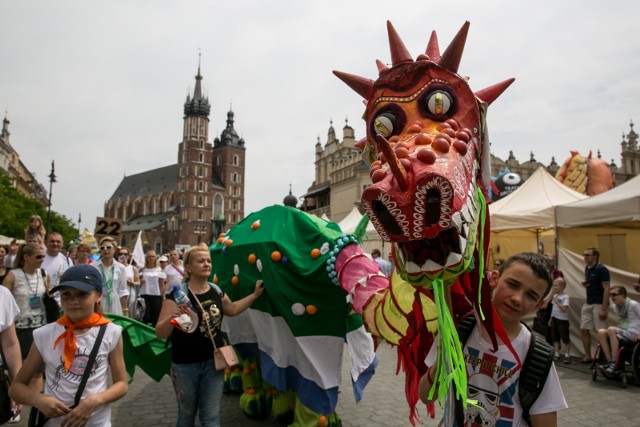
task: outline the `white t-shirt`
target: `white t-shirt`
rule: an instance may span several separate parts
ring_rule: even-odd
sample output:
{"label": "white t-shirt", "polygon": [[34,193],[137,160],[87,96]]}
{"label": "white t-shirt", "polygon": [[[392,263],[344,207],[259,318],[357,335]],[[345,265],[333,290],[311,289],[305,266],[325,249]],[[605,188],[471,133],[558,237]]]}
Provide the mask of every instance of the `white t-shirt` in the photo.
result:
{"label": "white t-shirt", "polygon": [[[627,298],[624,303],[627,304],[626,309],[624,307],[619,307],[614,304],[614,310],[620,317],[620,327],[629,331],[634,334],[640,334],[640,304],[634,300]],[[626,318],[626,325],[623,324]]]}
{"label": "white t-shirt", "polygon": [[91,265],[101,273],[104,282],[102,294],[103,294],[102,302],[103,312],[121,315],[123,314],[120,298],[129,296],[128,287],[126,281],[126,273],[124,265],[114,260],[111,267],[107,268],[103,266],[102,261]]}
{"label": "white t-shirt", "polygon": [[167,280],[165,287],[165,294],[171,294],[174,285],[180,287],[181,284],[184,283],[184,271],[183,266],[174,266],[173,264],[169,264],[164,268],[164,272],[166,276]]}
{"label": "white t-shirt", "polygon": [[143,269],[140,273],[141,278],[144,277],[144,283],[141,282],[139,295],[147,295],[160,296],[164,294],[164,287],[161,292],[159,285],[159,279],[165,279],[166,275],[160,267],[155,267],[153,268],[147,268]]}
{"label": "white t-shirt", "polygon": [[55,256],[51,256],[45,253],[45,257],[41,267],[49,274],[51,282],[51,289],[59,285],[60,279],[62,275],[69,267],[73,266],[72,261],[67,257],[61,253],[59,253]]}
{"label": "white t-shirt", "polygon": [[560,304],[565,307],[569,307],[569,303],[570,299],[569,295],[565,294],[557,294],[553,299],[552,314],[550,315],[554,318],[562,320],[568,320],[568,311],[562,311],[559,307]]}
{"label": "white t-shirt", "polygon": [[[84,370],[100,327],[93,327],[83,334],[76,334],[76,354],[69,371],[65,370],[62,353],[63,345],[62,340],[54,349],[54,341],[65,331],[65,327],[55,322],[46,325],[34,331],[34,342],[42,356],[46,366],[45,371],[46,383],[44,389],[44,393],[55,397],[68,406],[73,406],[78,387],[84,374]],[[121,336],[122,328],[110,322],[107,327],[96,358],[91,374],[83,392],[81,400],[89,395],[104,391],[108,388],[109,355],[116,346]],[[86,425],[98,427],[105,426],[111,426],[111,407],[107,404],[97,407]],[[47,427],[60,425],[64,419],[64,416],[48,420]]]}
{"label": "white t-shirt", "polygon": [[[476,324],[463,350],[468,378],[468,398],[476,400],[484,409],[469,405],[465,412],[465,421],[474,420],[477,424],[486,427],[492,427],[498,425],[502,427],[527,427],[527,423],[522,419],[522,408],[519,397],[518,384],[520,373],[517,362],[511,352],[506,345],[499,345],[496,353],[491,351],[493,345],[482,338],[479,325]],[[541,394],[530,409],[531,415],[555,412],[568,407],[564,397],[554,364],[552,366]],[[521,326],[521,330],[517,337],[513,340],[512,345],[523,363],[530,344],[531,334],[527,327]],[[426,365],[430,366],[436,361],[437,349],[433,344],[425,361]]]}
{"label": "white t-shirt", "polygon": [[14,321],[16,317],[20,311],[9,289],[3,286],[0,286],[0,332],[1,332],[9,328]]}
{"label": "white t-shirt", "polygon": [[11,292],[19,308],[20,313],[15,319],[15,325],[17,329],[36,328],[46,324],[46,313],[42,299],[46,290],[45,279],[40,268],[33,274],[26,274],[21,268],[12,270],[14,281]]}

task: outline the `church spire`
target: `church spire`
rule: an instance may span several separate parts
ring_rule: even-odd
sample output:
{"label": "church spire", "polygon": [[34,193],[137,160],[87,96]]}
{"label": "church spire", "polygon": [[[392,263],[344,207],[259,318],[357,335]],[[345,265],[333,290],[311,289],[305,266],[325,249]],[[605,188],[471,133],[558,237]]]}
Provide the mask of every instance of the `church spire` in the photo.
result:
{"label": "church spire", "polygon": [[208,117],[210,112],[210,105],[207,98],[203,96],[202,89],[201,60],[201,55],[199,52],[198,69],[196,77],[195,75],[196,82],[193,96],[192,98],[189,94],[184,105],[184,116],[203,116]]}

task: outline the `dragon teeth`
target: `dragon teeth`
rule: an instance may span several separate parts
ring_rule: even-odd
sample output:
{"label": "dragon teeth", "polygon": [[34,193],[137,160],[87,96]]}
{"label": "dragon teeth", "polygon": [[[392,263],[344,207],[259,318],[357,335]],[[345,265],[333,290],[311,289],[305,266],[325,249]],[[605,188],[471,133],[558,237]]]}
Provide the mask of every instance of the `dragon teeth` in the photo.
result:
{"label": "dragon teeth", "polygon": [[451,252],[448,256],[446,262],[446,266],[449,267],[455,265],[457,265],[462,259],[462,255],[454,252]]}

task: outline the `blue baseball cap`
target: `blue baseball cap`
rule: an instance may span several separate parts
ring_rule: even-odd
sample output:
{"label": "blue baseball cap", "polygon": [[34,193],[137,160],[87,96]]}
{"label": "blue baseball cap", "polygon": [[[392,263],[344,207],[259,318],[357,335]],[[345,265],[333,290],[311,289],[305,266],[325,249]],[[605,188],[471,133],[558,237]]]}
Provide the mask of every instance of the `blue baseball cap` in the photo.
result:
{"label": "blue baseball cap", "polygon": [[98,270],[95,268],[87,264],[81,264],[70,267],[63,273],[60,279],[59,285],[55,287],[51,290],[52,292],[59,291],[61,287],[71,287],[84,292],[90,292],[91,290],[95,290],[101,294],[103,285],[103,280]]}

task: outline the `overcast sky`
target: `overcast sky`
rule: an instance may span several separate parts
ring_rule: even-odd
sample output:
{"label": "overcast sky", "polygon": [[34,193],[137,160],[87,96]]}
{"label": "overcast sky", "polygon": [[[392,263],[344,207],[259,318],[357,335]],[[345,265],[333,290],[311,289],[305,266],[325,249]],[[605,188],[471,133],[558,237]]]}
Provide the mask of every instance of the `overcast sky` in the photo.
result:
{"label": "overcast sky", "polygon": [[83,226],[95,226],[95,217],[103,215],[103,207],[123,177],[177,162],[177,146],[182,137],[183,106],[186,95],[193,90],[200,51],[204,89],[211,103],[210,141],[225,128],[226,114],[232,104],[236,129],[246,142],[246,215],[265,206],[282,203],[291,182],[294,196],[303,195],[314,179],[314,150],[318,135],[324,145],[331,118],[340,138],[346,117],[360,140],[364,135],[361,98],[330,73],[334,69],[376,79],[375,59],[390,62],[385,21],[390,19],[414,58],[424,50],[432,29],[436,30],[443,51],[465,20],[472,22],[459,72],[470,77],[470,87],[475,91],[513,76],[517,81],[490,107],[488,118],[493,153],[505,160],[510,149],[521,162],[527,161],[532,150],[537,160],[547,165],[553,155],[560,164],[572,150],[602,152],[603,159],[620,164],[621,134],[628,132],[630,118],[640,122],[640,1],[543,0],[532,3],[504,0],[462,1],[296,0],[176,1],[16,1],[0,0],[0,106],[10,121],[11,143],[48,191],[51,160],[55,160],[57,180],[53,188],[53,208],[76,222],[81,212]]}

